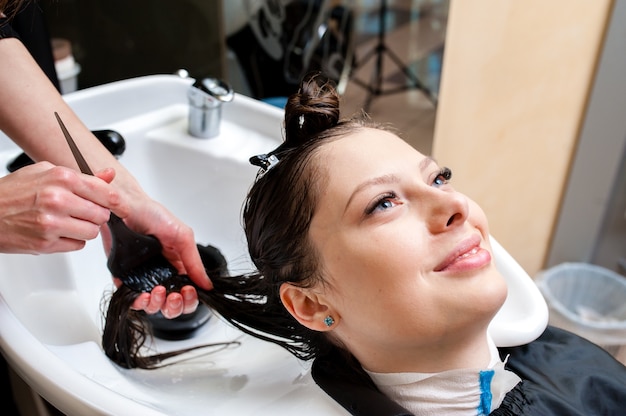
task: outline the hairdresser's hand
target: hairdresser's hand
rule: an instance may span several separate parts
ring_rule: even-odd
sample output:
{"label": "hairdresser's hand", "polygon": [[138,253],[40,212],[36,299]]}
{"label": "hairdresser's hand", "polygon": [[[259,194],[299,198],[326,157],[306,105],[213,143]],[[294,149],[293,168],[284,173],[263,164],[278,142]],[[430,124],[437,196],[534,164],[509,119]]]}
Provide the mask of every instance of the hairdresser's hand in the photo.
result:
{"label": "hairdresser's hand", "polygon": [[[180,274],[185,274],[200,287],[207,290],[211,289],[212,285],[206,272],[198,251],[193,231],[190,227],[183,223],[160,204],[142,194],[142,198],[135,197],[131,199],[136,202],[133,208],[135,214],[130,214],[124,219],[128,226],[138,232],[158,238],[163,247],[163,254],[177,269]],[[193,312],[199,304],[196,289],[192,286],[184,286],[180,293],[171,293],[166,296],[164,287],[156,286],[150,294],[146,293],[140,295],[133,304],[134,309],[144,310],[147,314],[153,314],[160,310],[166,318],[174,318],[180,315]],[[107,253],[110,246],[110,238],[107,231],[103,230],[103,239]],[[121,283],[118,279],[116,283],[119,287]]]}
{"label": "hairdresser's hand", "polygon": [[213,287],[200,256],[197,246],[193,230],[176,217],[160,204],[150,199],[147,206],[140,210],[139,218],[126,218],[127,222],[131,227],[135,226],[139,230],[145,234],[155,236],[163,246],[163,254],[176,269],[182,274],[188,275],[191,280],[201,288],[209,291]]}
{"label": "hairdresser's hand", "polygon": [[108,221],[110,208],[121,211],[128,209],[120,204],[119,195],[110,184],[116,174],[111,168],[100,172],[97,177],[82,174],[73,169],[53,165],[47,162],[40,162],[23,168],[0,178],[0,252],[38,254],[78,250],[84,247],[86,241],[97,237],[101,225]]}
{"label": "hairdresser's hand", "polygon": [[180,274],[186,274],[197,285],[206,290],[212,289],[212,284],[204,268],[196,243],[193,230],[170,212],[165,207],[153,200],[146,197],[142,200],[135,199],[132,213],[126,217],[123,217],[127,225],[132,229],[143,234],[155,236],[161,243],[164,255]]}

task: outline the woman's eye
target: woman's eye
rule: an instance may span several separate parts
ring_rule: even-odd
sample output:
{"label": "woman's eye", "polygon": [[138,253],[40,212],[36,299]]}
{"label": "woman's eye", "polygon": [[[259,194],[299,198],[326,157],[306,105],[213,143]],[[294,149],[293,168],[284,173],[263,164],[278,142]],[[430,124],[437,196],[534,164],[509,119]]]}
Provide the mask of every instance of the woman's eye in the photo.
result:
{"label": "woman's eye", "polygon": [[437,186],[441,186],[447,184],[451,178],[452,174],[452,172],[449,168],[445,167],[440,170],[440,171],[433,181],[433,185]]}
{"label": "woman's eye", "polygon": [[371,214],[377,211],[383,211],[393,207],[397,205],[397,198],[395,194],[388,194],[381,197],[372,203],[366,210],[366,214]]}

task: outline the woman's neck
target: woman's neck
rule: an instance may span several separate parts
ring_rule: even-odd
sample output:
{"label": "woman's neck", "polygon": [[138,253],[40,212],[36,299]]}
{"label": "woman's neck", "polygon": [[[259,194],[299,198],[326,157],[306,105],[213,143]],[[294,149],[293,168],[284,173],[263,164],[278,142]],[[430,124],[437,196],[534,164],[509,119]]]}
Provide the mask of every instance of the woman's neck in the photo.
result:
{"label": "woman's neck", "polygon": [[491,358],[491,353],[486,330],[472,336],[456,337],[452,340],[447,340],[421,347],[408,348],[404,350],[397,348],[387,351],[379,349],[372,354],[365,350],[353,351],[353,353],[365,369],[372,372],[385,373],[415,372],[420,373],[436,373],[454,369],[477,368],[484,368],[489,365]]}

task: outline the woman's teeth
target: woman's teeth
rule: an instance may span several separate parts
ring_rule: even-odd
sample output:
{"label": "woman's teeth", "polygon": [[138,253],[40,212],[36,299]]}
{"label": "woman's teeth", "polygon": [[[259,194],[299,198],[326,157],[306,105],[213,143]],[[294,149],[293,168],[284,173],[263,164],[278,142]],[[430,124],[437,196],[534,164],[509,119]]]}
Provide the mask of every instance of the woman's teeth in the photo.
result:
{"label": "woman's teeth", "polygon": [[465,253],[458,257],[458,259],[463,259],[473,255],[477,253],[479,249],[480,248],[476,247],[471,250]]}

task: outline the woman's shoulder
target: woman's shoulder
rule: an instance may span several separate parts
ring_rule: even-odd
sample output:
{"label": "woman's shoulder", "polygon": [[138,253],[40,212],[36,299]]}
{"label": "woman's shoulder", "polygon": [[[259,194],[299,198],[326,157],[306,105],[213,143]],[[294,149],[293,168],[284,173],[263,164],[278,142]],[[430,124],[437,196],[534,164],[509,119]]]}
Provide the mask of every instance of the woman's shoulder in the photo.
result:
{"label": "woman's shoulder", "polygon": [[[507,394],[502,404],[491,414],[496,416],[563,415],[623,415],[626,398],[626,368],[603,349],[579,336],[555,327],[549,327],[538,339],[526,345],[498,349],[503,360],[507,359],[506,367],[517,374],[523,380]],[[342,354],[335,352],[314,359],[312,377],[322,389],[353,415],[411,415],[406,410],[380,392],[369,377]]]}
{"label": "woman's shoulder", "polygon": [[508,394],[501,406],[494,414],[501,415],[513,414],[520,415],[555,415],[559,414],[579,415],[600,414],[604,415],[623,414],[626,400],[626,367],[600,347],[579,336],[567,331],[549,326],[537,340],[525,345],[499,349],[502,358],[507,360],[506,367],[524,380]]}
{"label": "woman's shoulder", "polygon": [[548,326],[539,338],[532,342],[521,346],[502,348],[498,348],[502,359],[508,357],[507,366],[529,374],[540,373],[545,373],[548,368],[556,369],[560,372],[579,372],[574,368],[590,368],[600,373],[610,371],[626,377],[626,367],[618,361],[604,349],[580,336],[560,328]]}

